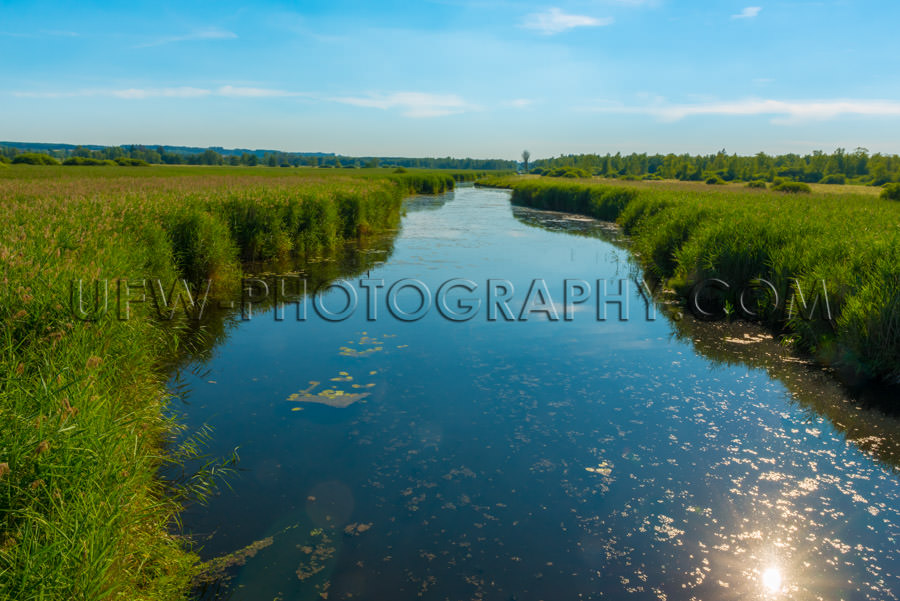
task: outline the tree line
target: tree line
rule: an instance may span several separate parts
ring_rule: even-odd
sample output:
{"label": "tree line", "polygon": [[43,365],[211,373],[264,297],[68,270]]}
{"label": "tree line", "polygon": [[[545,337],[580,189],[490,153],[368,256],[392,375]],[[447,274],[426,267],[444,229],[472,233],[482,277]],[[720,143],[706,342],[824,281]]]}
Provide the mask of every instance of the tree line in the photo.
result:
{"label": "tree line", "polygon": [[72,148],[44,149],[0,145],[0,162],[13,162],[19,157],[18,162],[36,162],[43,164],[49,161],[30,158],[36,155],[41,155],[66,164],[110,164],[103,161],[111,161],[121,165],[125,160],[141,161],[150,164],[181,165],[213,165],[291,167],[356,168],[395,167],[472,170],[515,170],[518,164],[513,160],[457,158],[360,157],[266,151],[261,156],[255,152],[230,153],[217,151],[211,148],[198,152],[177,152],[162,146],[148,147],[137,145],[90,148],[79,146]]}
{"label": "tree line", "polygon": [[857,148],[851,152],[839,148],[830,154],[818,150],[806,155],[793,154],[771,155],[761,152],[751,156],[730,155],[724,150],[708,155],[672,154],[608,154],[604,156],[593,154],[569,155],[533,161],[533,173],[546,174],[559,169],[578,169],[589,175],[628,179],[673,179],[689,181],[706,181],[714,177],[726,181],[774,181],[778,179],[809,183],[883,185],[890,182],[900,182],[900,155],[870,154],[866,148]]}

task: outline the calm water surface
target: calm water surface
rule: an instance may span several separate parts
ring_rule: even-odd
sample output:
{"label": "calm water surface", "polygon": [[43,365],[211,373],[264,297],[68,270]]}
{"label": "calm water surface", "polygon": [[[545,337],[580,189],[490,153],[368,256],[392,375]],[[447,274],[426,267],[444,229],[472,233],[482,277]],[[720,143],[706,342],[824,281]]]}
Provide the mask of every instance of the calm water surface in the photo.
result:
{"label": "calm water surface", "polygon": [[[666,318],[647,320],[644,301],[631,286],[630,321],[596,321],[593,307],[585,304],[570,323],[534,315],[526,322],[488,321],[485,306],[473,320],[455,324],[432,312],[413,324],[390,318],[381,298],[378,321],[365,321],[365,298],[352,318],[333,324],[311,314],[306,322],[276,321],[269,310],[235,326],[207,360],[180,374],[192,388],[182,418],[191,429],[209,423],[216,433],[209,453],[225,455],[238,445],[242,471],[208,506],[189,508],[183,519],[209,559],[241,550],[226,582],[203,593],[206,597],[255,600],[330,599],[896,599],[900,593],[900,478],[897,468],[898,421],[857,407],[820,371],[784,358],[770,337]],[[561,312],[563,278],[594,280],[627,277],[636,270],[612,231],[594,222],[510,207],[508,192],[462,188],[445,196],[412,199],[392,249],[368,273],[388,283],[416,277],[435,289],[445,280],[462,277],[477,282],[483,303],[488,278],[504,278],[517,285],[512,307],[517,312],[533,278],[544,278]],[[338,309],[345,297],[337,290],[324,299]]]}

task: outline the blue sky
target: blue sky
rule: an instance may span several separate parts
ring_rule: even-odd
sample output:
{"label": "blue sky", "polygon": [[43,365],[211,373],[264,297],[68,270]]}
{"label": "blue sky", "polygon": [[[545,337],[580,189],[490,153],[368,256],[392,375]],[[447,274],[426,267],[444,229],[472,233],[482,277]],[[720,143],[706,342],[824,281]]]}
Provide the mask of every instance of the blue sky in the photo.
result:
{"label": "blue sky", "polygon": [[334,152],[351,155],[463,156],[515,158],[527,147],[536,159],[562,153],[605,152],[803,152],[862,146],[874,152],[900,152],[900,2],[867,0],[808,2],[652,0],[552,0],[548,3],[477,0],[394,2],[307,1],[303,2],[53,2],[0,0],[0,139],[99,144],[156,143]]}

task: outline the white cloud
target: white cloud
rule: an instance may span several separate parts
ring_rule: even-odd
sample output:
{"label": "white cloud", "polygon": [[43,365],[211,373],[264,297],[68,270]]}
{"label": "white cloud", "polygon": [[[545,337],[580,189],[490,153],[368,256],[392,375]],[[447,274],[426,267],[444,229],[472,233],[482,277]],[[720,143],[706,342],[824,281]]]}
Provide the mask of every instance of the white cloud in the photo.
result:
{"label": "white cloud", "polygon": [[159,88],[141,89],[133,88],[108,91],[90,95],[109,95],[113,97],[127,99],[141,99],[158,97],[167,98],[193,98],[207,96],[211,94],[210,90],[200,88],[188,87],[177,87],[173,88]]}
{"label": "white cloud", "polygon": [[276,89],[225,85],[215,89],[200,88],[188,86],[176,87],[148,88],[98,89],[85,89],[72,91],[28,92],[13,92],[14,96],[26,98],[61,98],[84,97],[105,97],[132,100],[137,100],[155,98],[195,98],[211,96],[216,96],[236,98],[262,98],[308,96],[307,94]]}
{"label": "white cloud", "polygon": [[185,35],[165,37],[135,46],[137,48],[141,48],[152,47],[167,44],[187,41],[210,40],[235,39],[239,37],[233,32],[216,28],[209,28],[204,30],[199,30]]}
{"label": "white cloud", "polygon": [[525,98],[518,98],[503,103],[503,106],[522,109],[532,106],[535,102],[534,100]]}
{"label": "white cloud", "polygon": [[13,92],[14,96],[24,98],[46,98],[101,97],[110,97],[124,99],[168,98],[193,98],[211,95],[211,91],[207,89],[186,86],[182,87],[150,88],[104,89],[86,89],[73,91],[27,92]]}
{"label": "white cloud", "polygon": [[291,97],[300,96],[305,96],[308,94],[277,89],[250,87],[239,87],[228,85],[221,87],[216,91],[217,95],[228,97],[251,98]]}
{"label": "white cloud", "polygon": [[563,12],[558,8],[550,8],[547,12],[535,13],[526,16],[521,27],[534,30],[544,35],[554,35],[578,27],[596,27],[609,25],[613,23],[613,18],[597,18],[588,16],[568,14]]}
{"label": "white cloud", "polygon": [[763,7],[755,6],[748,6],[743,9],[739,14],[732,15],[732,19],[751,19],[757,17],[761,11]]}
{"label": "white cloud", "polygon": [[747,99],[738,101],[691,104],[667,104],[661,103],[640,107],[620,105],[610,105],[596,106],[589,109],[598,112],[626,114],[640,114],[653,116],[664,121],[675,121],[694,116],[754,116],[767,115],[777,117],[773,122],[782,124],[813,120],[829,120],[848,115],[887,117],[900,116],[900,102],[883,100],[859,100],[849,99],[802,101],[785,101],[769,99]]}
{"label": "white cloud", "polygon": [[403,115],[415,118],[443,116],[460,113],[474,108],[466,103],[461,97],[451,94],[443,95],[418,92],[398,92],[386,95],[371,95],[363,97],[337,97],[330,99],[336,102],[362,107],[376,108],[381,110],[396,109],[401,110]]}

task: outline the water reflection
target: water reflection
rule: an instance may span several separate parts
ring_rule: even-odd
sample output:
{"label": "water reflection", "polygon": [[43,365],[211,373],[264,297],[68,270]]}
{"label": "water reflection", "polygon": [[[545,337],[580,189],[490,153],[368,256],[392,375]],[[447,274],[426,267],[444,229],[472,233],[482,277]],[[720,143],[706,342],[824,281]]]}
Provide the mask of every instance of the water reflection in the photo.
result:
{"label": "water reflection", "polygon": [[[674,335],[679,340],[691,344],[695,351],[718,364],[731,367],[742,366],[765,370],[770,377],[781,382],[790,393],[790,398],[816,415],[827,417],[833,427],[843,433],[847,440],[894,469],[900,469],[900,420],[896,414],[885,412],[899,392],[897,388],[874,385],[858,388],[842,385],[833,373],[794,353],[779,343],[777,337],[758,325],[744,321],[707,322],[696,319],[665,299],[659,309],[668,319]],[[584,217],[512,206],[514,217],[523,223],[548,230],[594,237],[627,249],[627,240],[615,225]],[[640,272],[632,261],[632,274]]]}
{"label": "water reflection", "polygon": [[[861,409],[852,427],[798,398],[808,367],[782,361],[784,372],[746,361],[713,358],[698,327],[665,319],[599,323],[578,313],[574,322],[445,322],[432,314],[418,323],[367,322],[362,314],[341,323],[254,321],[241,324],[205,363],[210,374],[192,378],[193,402],[185,417],[189,425],[210,422],[216,427],[216,453],[241,444],[244,474],[206,508],[193,508],[184,515],[185,524],[204,544],[203,556],[240,558],[224,571],[230,582],[206,596],[239,599],[544,599],[567,598],[709,599],[730,598],[894,598],[899,585],[900,483],[881,455],[851,437],[873,427]],[[431,284],[453,277],[506,277],[517,284],[538,277],[614,278],[634,271],[623,249],[588,231],[603,226],[578,222],[582,237],[533,227],[539,218],[515,219],[505,192],[466,189],[449,196],[438,209],[408,212],[389,261],[371,268],[371,276],[393,281],[412,276]],[[369,395],[342,406],[298,401],[323,389]],[[880,422],[881,450],[897,439],[889,422]],[[708,334],[718,340],[746,340],[744,332]],[[754,335],[752,344],[727,343],[741,349],[767,343]]]}

